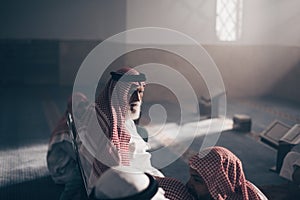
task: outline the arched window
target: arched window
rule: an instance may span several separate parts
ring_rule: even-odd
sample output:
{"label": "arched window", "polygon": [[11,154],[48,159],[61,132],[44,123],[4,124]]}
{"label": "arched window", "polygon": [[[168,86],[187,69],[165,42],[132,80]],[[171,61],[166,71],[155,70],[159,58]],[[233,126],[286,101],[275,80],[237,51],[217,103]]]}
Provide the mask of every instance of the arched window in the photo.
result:
{"label": "arched window", "polygon": [[224,41],[235,41],[239,39],[241,35],[242,25],[242,16],[243,4],[243,0],[217,0],[216,11],[216,33],[219,40]]}

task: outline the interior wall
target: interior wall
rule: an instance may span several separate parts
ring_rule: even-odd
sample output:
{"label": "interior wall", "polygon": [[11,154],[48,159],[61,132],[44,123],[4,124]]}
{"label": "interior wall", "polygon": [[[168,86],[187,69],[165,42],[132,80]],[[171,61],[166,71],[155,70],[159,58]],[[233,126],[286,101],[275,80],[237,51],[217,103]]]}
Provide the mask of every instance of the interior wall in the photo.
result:
{"label": "interior wall", "polygon": [[299,66],[300,60],[300,47],[278,46],[244,46],[216,45],[205,45],[204,47],[209,53],[218,67],[222,75],[228,95],[232,97],[244,97],[263,96],[270,95],[299,102],[300,104],[300,97],[297,91],[300,91],[300,80],[297,78],[300,74]]}
{"label": "interior wall", "polygon": [[169,0],[161,1],[157,0],[149,1],[131,0],[127,2],[127,14],[126,29],[141,27],[152,26],[174,29],[190,36],[202,44],[208,44],[253,45],[275,45],[300,46],[300,27],[298,22],[300,21],[300,12],[299,14],[300,1],[296,0],[285,1],[275,0],[243,0],[242,25],[242,32],[241,37],[238,41],[232,42],[227,42],[219,41],[216,35],[215,29],[216,19],[216,0],[187,0],[183,1],[177,0]]}
{"label": "interior wall", "polygon": [[[257,46],[259,45],[252,46],[212,45],[203,45],[216,64],[222,76],[228,98],[229,97],[237,98],[242,97],[253,97],[270,95],[282,98],[300,102],[298,91],[300,90],[300,82],[298,78],[300,74],[300,47],[278,46]],[[113,63],[115,69],[123,64],[131,66],[139,66],[148,63],[159,63],[171,67],[187,78],[199,98],[208,95],[208,89],[202,76],[195,71],[191,65],[179,56],[158,50],[154,49],[149,49],[131,52],[123,56],[120,62]],[[154,89],[152,94],[146,96],[157,102],[160,99],[166,100],[169,98],[166,94],[164,90]],[[171,80],[174,79],[167,74],[159,74],[159,70],[157,76]],[[173,87],[181,88],[181,85],[175,81]],[[185,90],[180,91],[181,96],[188,96]],[[157,70],[155,64],[153,64],[153,70]],[[181,48],[178,44],[177,48]]]}
{"label": "interior wall", "polygon": [[[57,83],[63,85],[72,85],[78,69],[81,63],[90,50],[101,41],[112,35],[127,29],[148,26],[155,26],[177,30],[190,36],[203,45],[217,64],[222,75],[229,96],[251,96],[270,95],[300,101],[298,93],[300,56],[299,52],[300,42],[299,10],[300,2],[296,0],[285,1],[263,0],[244,0],[243,27],[241,38],[234,42],[223,42],[218,40],[215,33],[216,0],[189,0],[141,1],[137,0],[123,1],[80,1],[70,3],[62,1],[34,2],[28,1],[19,3],[13,0],[2,3],[0,8],[1,40],[1,79],[7,79],[6,74],[12,75],[13,79],[24,79],[24,73],[28,82],[39,84],[50,83]],[[39,55],[38,52],[51,52],[52,61],[43,60],[47,63],[59,65],[49,73],[42,69],[39,56],[34,62],[34,68],[24,68],[24,63],[29,64],[28,59],[21,51],[28,51],[26,55]],[[8,45],[7,40],[11,41],[28,42],[32,45],[38,44],[38,48],[23,49],[24,45]],[[12,48],[19,58],[9,56]],[[41,78],[47,73],[53,75],[51,79]],[[36,44],[35,40],[43,41]],[[11,62],[15,67],[11,68]],[[48,43],[55,44],[49,46]],[[24,50],[19,51],[19,47]]]}
{"label": "interior wall", "polygon": [[0,40],[0,83],[7,85],[32,85],[57,84],[59,77],[59,42],[54,40]]}
{"label": "interior wall", "polygon": [[299,66],[300,60],[300,55],[299,51],[300,43],[300,27],[298,22],[300,21],[300,1],[295,0],[287,1],[261,0],[243,0],[242,29],[241,37],[237,41],[229,42],[220,41],[216,36],[215,26],[216,14],[216,0],[204,0],[200,1],[196,0],[176,1],[171,0],[146,2],[135,0],[127,1],[127,13],[126,28],[132,28],[145,27],[150,26],[168,28],[176,30],[186,34],[202,44],[216,63],[223,77],[227,93],[230,97],[241,97],[270,95],[299,102],[300,100],[297,90],[299,91],[300,80],[296,78],[300,76]]}
{"label": "interior wall", "polygon": [[10,1],[1,2],[0,11],[0,22],[1,28],[0,35],[0,39],[47,39],[70,40],[74,39],[85,40],[102,40],[108,37],[126,29],[126,1],[111,0],[109,1],[104,0],[90,1],[79,0],[75,2],[63,1],[20,1],[12,0]]}
{"label": "interior wall", "polygon": [[74,82],[78,71],[81,65],[81,64],[85,58],[95,46],[99,44],[102,41],[90,40],[66,40],[64,41],[60,41],[59,46],[59,67],[60,65],[59,72],[59,84],[65,86],[69,86],[73,85]]}
{"label": "interior wall", "polygon": [[[177,0],[163,0],[143,1],[137,0],[123,1],[113,0],[107,1],[103,0],[93,1],[78,1],[71,3],[67,1],[20,1],[13,0],[9,1],[2,1],[0,9],[0,22],[1,28],[0,39],[59,39],[102,40],[127,29],[148,26],[155,26],[173,29],[187,34],[203,44],[225,44],[218,40],[215,33],[216,0],[187,0],[183,1]],[[299,24],[300,18],[299,10],[300,4],[298,0],[281,1],[277,0],[243,0],[243,8],[242,33],[241,37],[238,41],[228,44],[265,45],[279,45],[300,46],[300,28]]]}
{"label": "interior wall", "polygon": [[84,58],[94,46],[103,40],[126,29],[126,1],[110,0],[85,1],[81,0],[75,2],[63,1],[20,1],[13,0],[9,1],[1,1],[0,12],[0,25],[1,29],[0,34],[0,83],[10,84],[14,83],[23,84],[45,84],[72,85],[79,67]]}

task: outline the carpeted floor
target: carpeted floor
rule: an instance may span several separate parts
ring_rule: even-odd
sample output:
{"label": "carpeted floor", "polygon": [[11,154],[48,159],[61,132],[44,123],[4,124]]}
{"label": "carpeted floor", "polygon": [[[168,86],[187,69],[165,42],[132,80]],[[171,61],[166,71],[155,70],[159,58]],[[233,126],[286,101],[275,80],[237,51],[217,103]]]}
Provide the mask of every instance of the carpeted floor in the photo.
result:
{"label": "carpeted floor", "polygon": [[260,186],[260,188],[267,197],[271,200],[299,200],[300,195],[300,191],[299,187],[294,185],[290,183],[284,183],[286,184],[276,185],[272,185]]}
{"label": "carpeted floor", "polygon": [[47,200],[58,200],[60,195],[63,190],[63,186],[62,185],[58,185],[53,182],[50,176],[44,176],[46,177],[42,177],[36,178],[32,180],[0,187],[0,199],[3,200],[36,200],[42,200],[40,199]]}

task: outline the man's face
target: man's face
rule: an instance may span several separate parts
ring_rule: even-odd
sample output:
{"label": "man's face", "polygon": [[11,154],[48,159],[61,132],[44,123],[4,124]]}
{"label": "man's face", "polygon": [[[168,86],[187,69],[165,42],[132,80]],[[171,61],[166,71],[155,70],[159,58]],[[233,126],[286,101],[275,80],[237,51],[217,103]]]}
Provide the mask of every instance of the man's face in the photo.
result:
{"label": "man's face", "polygon": [[144,90],[144,86],[137,86],[133,85],[130,90],[129,94],[131,94],[131,97],[129,99],[129,115],[132,120],[135,120],[139,118],[140,117],[141,107]]}
{"label": "man's face", "polygon": [[210,199],[210,194],[208,189],[203,179],[202,178],[195,169],[190,168],[190,178],[188,182],[187,181],[187,186],[190,193],[197,199]]}

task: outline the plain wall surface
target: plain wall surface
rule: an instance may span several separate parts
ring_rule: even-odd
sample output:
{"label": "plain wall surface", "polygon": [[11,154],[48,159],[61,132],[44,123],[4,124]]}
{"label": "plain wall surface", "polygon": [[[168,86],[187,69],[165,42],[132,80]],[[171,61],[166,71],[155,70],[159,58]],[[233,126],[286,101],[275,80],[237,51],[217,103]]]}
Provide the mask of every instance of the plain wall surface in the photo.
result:
{"label": "plain wall surface", "polygon": [[[10,1],[2,1],[0,8],[0,23],[1,27],[0,38],[4,39],[8,38],[13,39],[69,39],[92,40],[90,39],[102,40],[127,29],[149,26],[154,26],[173,29],[184,33],[190,36],[202,44],[224,44],[224,42],[219,41],[215,34],[216,8],[216,0],[187,0],[183,1],[177,0],[166,0],[162,1],[158,0],[149,1],[133,0],[124,0],[120,1],[116,0],[80,1],[73,2],[67,1],[20,1],[12,0]],[[243,9],[242,32],[241,37],[238,41],[227,44],[263,45],[270,44],[294,46],[300,46],[300,16],[299,11],[300,5],[300,1],[296,0],[283,1],[277,0],[243,0]]]}
{"label": "plain wall surface", "polygon": [[91,39],[102,40],[108,37],[126,29],[126,1],[110,0],[85,1],[81,0],[77,1],[59,1],[55,0],[51,1],[19,1],[13,0],[11,1],[5,1],[1,2],[0,11],[0,26],[1,24],[0,38],[19,39],[69,39],[91,40]]}
{"label": "plain wall surface", "polygon": [[296,0],[283,1],[277,0],[243,0],[242,23],[242,30],[241,37],[238,41],[230,42],[219,41],[216,35],[215,27],[216,21],[216,0],[201,0],[203,1],[193,0],[178,1],[168,0],[163,1],[155,0],[151,1],[127,0],[126,25],[127,29],[148,26],[154,26],[173,29],[184,33],[190,36],[202,44],[217,44],[244,45],[277,45],[300,46],[300,16],[299,11],[300,5],[300,1]]}

